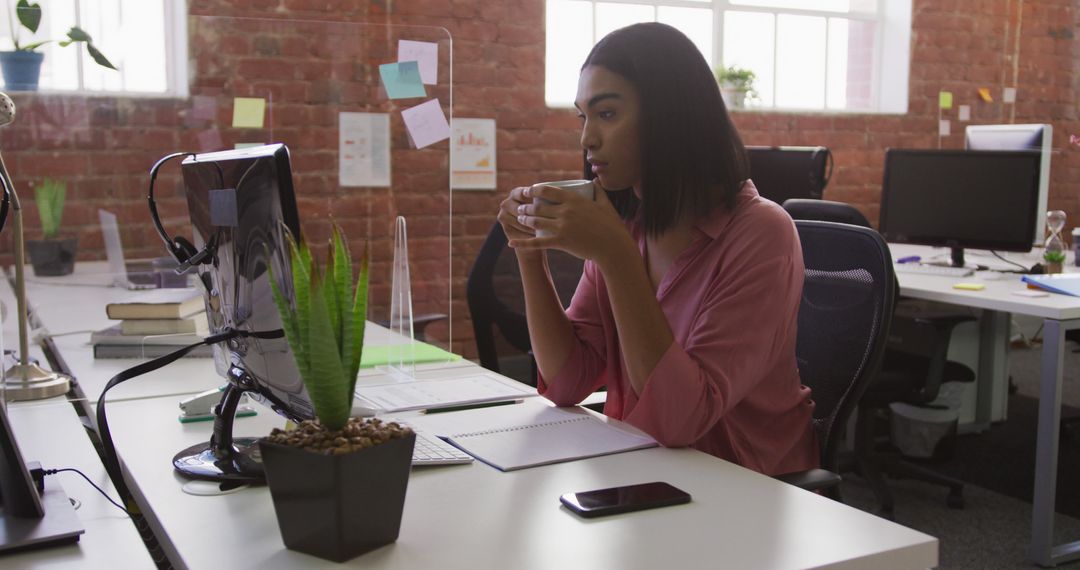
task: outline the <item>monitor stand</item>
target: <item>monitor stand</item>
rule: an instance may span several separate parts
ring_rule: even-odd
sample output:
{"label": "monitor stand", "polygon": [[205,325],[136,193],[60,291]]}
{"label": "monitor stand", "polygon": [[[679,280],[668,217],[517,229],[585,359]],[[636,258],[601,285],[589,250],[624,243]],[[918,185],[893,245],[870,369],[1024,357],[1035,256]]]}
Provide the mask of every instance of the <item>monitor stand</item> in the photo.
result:
{"label": "monitor stand", "polygon": [[[926,264],[931,265],[950,267],[966,268],[976,270],[985,269],[985,267],[974,265],[966,265],[965,258],[964,249],[959,247],[950,247],[950,261],[948,262],[943,260],[939,261],[935,260]],[[935,258],[939,258],[939,256],[935,256]]]}
{"label": "monitor stand", "polygon": [[42,481],[44,486],[40,495],[44,514],[40,517],[19,517],[0,506],[0,553],[6,554],[11,552],[56,546],[77,542],[85,531],[74,508],[59,482],[53,478],[47,478]]}
{"label": "monitor stand", "polygon": [[214,481],[227,481],[237,483],[265,483],[265,476],[257,443],[259,438],[234,438],[232,433],[236,410],[243,394],[255,390],[255,384],[249,373],[233,364],[227,374],[229,382],[223,392],[222,399],[215,408],[214,429],[210,441],[184,449],[173,457],[174,468],[183,476],[194,479]]}

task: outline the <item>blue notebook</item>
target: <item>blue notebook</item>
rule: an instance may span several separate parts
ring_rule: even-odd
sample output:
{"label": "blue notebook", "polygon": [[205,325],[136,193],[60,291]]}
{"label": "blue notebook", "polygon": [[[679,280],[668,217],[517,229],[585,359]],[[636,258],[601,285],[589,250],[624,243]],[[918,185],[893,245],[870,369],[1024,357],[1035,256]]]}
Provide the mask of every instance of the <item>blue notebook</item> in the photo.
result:
{"label": "blue notebook", "polygon": [[1061,274],[1045,274],[1023,275],[1022,280],[1030,285],[1050,292],[1080,297],[1080,273],[1065,273]]}

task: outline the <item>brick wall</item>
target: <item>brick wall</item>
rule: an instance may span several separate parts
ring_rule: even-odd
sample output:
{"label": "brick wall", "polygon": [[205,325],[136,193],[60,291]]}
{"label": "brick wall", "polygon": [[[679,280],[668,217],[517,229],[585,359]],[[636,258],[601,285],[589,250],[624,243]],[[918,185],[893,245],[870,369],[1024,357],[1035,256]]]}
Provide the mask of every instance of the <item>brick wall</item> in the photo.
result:
{"label": "brick wall", "polygon": [[[914,0],[909,113],[902,115],[735,112],[735,122],[747,144],[825,145],[832,149],[837,164],[825,197],[855,204],[872,220],[877,220],[884,150],[889,147],[937,147],[938,91],[953,91],[952,134],[940,140],[942,148],[961,148],[964,124],[957,121],[955,105],[972,105],[972,123],[1047,122],[1055,125],[1050,207],[1067,211],[1071,227],[1080,221],[1080,149],[1068,148],[1069,133],[1080,133],[1076,102],[1080,86],[1080,48],[1074,40],[1078,1],[980,0],[978,9],[960,0]],[[500,191],[461,191],[454,196],[452,276],[455,350],[475,355],[464,292],[466,274],[506,189],[539,181],[579,176],[578,122],[573,111],[548,109],[544,103],[544,0],[485,2],[474,0],[190,0],[192,15],[309,19],[443,27],[454,37],[454,116],[496,118]],[[420,240],[413,250],[413,274],[439,274],[446,265],[445,227],[430,223],[447,204],[424,194],[424,188],[446,187],[446,142],[424,152],[410,152],[399,121],[393,124],[395,190],[339,188],[336,184],[336,122],[314,110],[324,103],[346,104],[379,95],[354,89],[347,75],[372,73],[371,63],[391,53],[390,40],[367,45],[356,66],[340,70],[341,57],[309,46],[335,44],[292,34],[222,34],[194,22],[190,27],[192,94],[274,93],[273,139],[288,143],[293,153],[305,234],[314,239],[324,238],[332,215],[352,235],[370,235],[374,226],[384,227],[396,212],[409,214],[411,238]],[[113,98],[15,94],[20,120],[0,132],[0,145],[25,203],[30,237],[38,226],[29,187],[46,176],[65,178],[70,188],[64,226],[80,237],[80,259],[103,258],[95,210],[105,206],[124,220],[145,220],[146,172],[155,159],[174,150],[199,148],[201,135],[216,122],[227,122],[229,107],[218,103],[213,121],[193,118],[191,102],[154,98]],[[123,238],[133,256],[161,255],[161,244],[148,224],[124,223]],[[168,172],[160,184],[161,207],[169,223],[184,224],[186,209],[175,172]],[[253,132],[222,129],[218,134],[225,147],[251,136]],[[388,264],[391,248],[385,240],[373,247],[376,263]],[[1002,87],[1020,85],[1017,104],[1001,103]],[[11,263],[10,233],[0,237],[0,263]],[[255,81],[240,82],[222,71],[235,65]],[[976,89],[988,86],[996,97],[992,104],[978,101]],[[374,284],[378,295],[386,296],[386,280]],[[401,109],[392,102],[381,101],[379,109]]]}

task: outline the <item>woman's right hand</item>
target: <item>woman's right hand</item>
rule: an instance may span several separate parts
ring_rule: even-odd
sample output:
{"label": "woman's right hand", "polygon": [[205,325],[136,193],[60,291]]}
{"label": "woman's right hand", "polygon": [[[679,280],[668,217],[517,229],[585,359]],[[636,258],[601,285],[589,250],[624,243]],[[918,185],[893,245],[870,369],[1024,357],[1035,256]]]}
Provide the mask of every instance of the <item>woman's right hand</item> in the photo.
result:
{"label": "woman's right hand", "polygon": [[519,206],[526,204],[532,204],[533,200],[523,194],[531,187],[517,187],[511,190],[507,198],[501,202],[497,219],[502,226],[508,240],[535,238],[535,230],[518,222],[519,214]]}

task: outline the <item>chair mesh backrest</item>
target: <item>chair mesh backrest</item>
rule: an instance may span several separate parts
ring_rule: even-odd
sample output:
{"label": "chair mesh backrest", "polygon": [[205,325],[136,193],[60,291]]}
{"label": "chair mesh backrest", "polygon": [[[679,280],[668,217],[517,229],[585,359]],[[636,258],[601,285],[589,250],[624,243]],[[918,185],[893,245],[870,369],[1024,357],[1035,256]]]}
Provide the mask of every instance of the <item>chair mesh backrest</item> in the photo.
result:
{"label": "chair mesh backrest", "polygon": [[802,383],[811,388],[815,404],[814,420],[822,442],[824,467],[834,469],[838,450],[839,426],[845,424],[879,366],[891,318],[895,292],[895,281],[890,254],[886,244],[875,231],[853,225],[811,221],[796,221],[806,268],[802,301],[799,309],[796,353]]}
{"label": "chair mesh backrest", "polygon": [[833,201],[805,199],[792,199],[783,202],[783,207],[794,220],[816,220],[850,224],[868,228],[872,227],[866,217],[858,210],[846,203]]}
{"label": "chair mesh backrest", "polygon": [[[499,350],[494,334],[496,330],[510,346],[523,353],[531,349],[526,321],[524,296],[515,253],[506,246],[507,239],[500,225],[495,223],[480,251],[469,275],[467,290],[467,298],[472,318],[481,366],[499,372],[498,358]],[[548,250],[548,265],[557,292],[564,307],[569,306],[583,270],[583,261],[561,251]]]}

